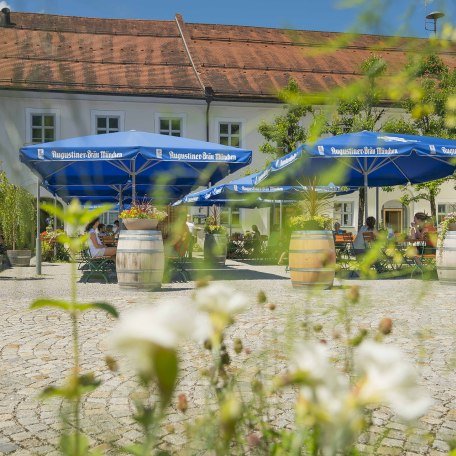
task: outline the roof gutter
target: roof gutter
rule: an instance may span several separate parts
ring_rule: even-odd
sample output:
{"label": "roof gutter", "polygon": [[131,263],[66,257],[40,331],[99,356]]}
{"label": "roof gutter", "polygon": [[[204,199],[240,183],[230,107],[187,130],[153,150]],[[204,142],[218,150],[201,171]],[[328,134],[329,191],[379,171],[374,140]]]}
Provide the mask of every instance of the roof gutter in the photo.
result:
{"label": "roof gutter", "polygon": [[206,111],[205,115],[206,127],[206,141],[210,142],[210,105],[214,98],[214,92],[212,87],[205,85],[199,73],[194,59],[191,53],[188,43],[190,39],[185,29],[185,24],[181,15],[176,13],[175,19],[178,29],[181,38],[188,57],[196,77],[202,89],[204,94],[204,98],[206,102]]}

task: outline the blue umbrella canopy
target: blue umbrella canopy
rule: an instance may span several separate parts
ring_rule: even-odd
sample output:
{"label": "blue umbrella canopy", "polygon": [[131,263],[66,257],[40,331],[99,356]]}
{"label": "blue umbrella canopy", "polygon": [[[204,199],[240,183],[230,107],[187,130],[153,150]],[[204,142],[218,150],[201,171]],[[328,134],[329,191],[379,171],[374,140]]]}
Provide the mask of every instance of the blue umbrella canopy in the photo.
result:
{"label": "blue umbrella canopy", "polygon": [[70,191],[63,189],[69,186],[85,187],[87,192],[95,192],[104,186],[127,185],[130,181],[134,192],[137,185],[149,186],[149,190],[162,186],[168,189],[182,187],[179,196],[188,192],[190,188],[218,181],[230,173],[235,171],[250,163],[252,152],[248,150],[184,138],[136,131],[128,131],[108,134],[87,136],[28,146],[20,149],[20,159],[40,176],[47,187],[57,189],[63,195],[69,195]]}
{"label": "blue umbrella canopy", "polygon": [[[270,164],[256,179],[256,184],[261,186],[276,185],[294,185],[303,184],[307,178],[319,177],[319,184],[324,185],[333,182],[337,185],[347,185],[351,187],[372,186],[389,186],[410,183],[420,183],[452,175],[456,169],[456,141],[440,138],[379,132],[357,132],[321,139],[312,145],[303,145],[296,150]],[[338,172],[328,172],[332,165],[339,165]]]}
{"label": "blue umbrella canopy", "polygon": [[278,199],[299,199],[302,188],[298,186],[255,187],[255,181],[259,174],[258,172],[223,184],[218,185],[196,192],[190,193],[177,201],[174,205],[186,204],[201,205],[206,205],[219,204],[223,205],[228,204],[255,203],[262,196],[266,197],[270,200]]}

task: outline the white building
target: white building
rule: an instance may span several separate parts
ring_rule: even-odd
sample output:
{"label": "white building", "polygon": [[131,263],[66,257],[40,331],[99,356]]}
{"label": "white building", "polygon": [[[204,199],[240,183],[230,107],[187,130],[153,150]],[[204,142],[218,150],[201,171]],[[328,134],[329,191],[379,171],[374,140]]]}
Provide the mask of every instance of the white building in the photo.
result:
{"label": "white building", "polygon": [[[286,85],[290,78],[297,81],[302,90],[311,93],[322,91],[353,82],[360,77],[358,66],[371,54],[370,48],[374,45],[380,46],[378,53],[394,66],[403,65],[407,57],[400,42],[393,48],[381,48],[382,37],[366,35],[329,55],[318,51],[322,44],[335,37],[335,33],[298,31],[292,35],[283,30],[263,28],[201,24],[186,24],[178,14],[174,21],[114,20],[9,12],[2,10],[0,17],[0,160],[11,180],[33,191],[37,180],[18,159],[18,151],[23,145],[84,135],[126,130],[141,130],[212,141],[252,149],[254,154],[250,171],[260,170],[268,159],[257,150],[263,139],[257,129],[261,120],[269,121],[282,112],[282,105],[276,97],[277,90]],[[387,193],[380,191],[380,218],[396,226],[407,227],[415,211],[430,211],[428,202],[418,202],[406,209],[399,204],[400,192]],[[354,230],[357,225],[357,193],[337,198],[336,213],[345,229]],[[438,197],[438,206],[441,213],[455,207],[456,195],[452,185],[447,184]],[[369,192],[369,215],[375,215],[375,189]],[[450,67],[455,67],[454,53],[449,51],[441,55]],[[247,226],[250,222],[241,214],[239,223]]]}

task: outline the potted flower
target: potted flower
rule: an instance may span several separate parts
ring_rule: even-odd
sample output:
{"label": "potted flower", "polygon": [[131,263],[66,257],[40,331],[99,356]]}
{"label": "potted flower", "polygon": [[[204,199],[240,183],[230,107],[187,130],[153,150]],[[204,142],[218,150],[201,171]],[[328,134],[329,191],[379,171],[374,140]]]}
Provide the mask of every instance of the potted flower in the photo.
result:
{"label": "potted flower", "polygon": [[451,283],[456,284],[456,255],[453,254],[456,250],[456,212],[453,212],[446,215],[440,226],[441,227],[438,244],[438,251],[436,259],[438,276],[440,281],[446,283]]}
{"label": "potted flower", "polygon": [[227,252],[227,232],[225,227],[217,223],[217,219],[213,216],[209,216],[206,220],[204,231],[205,231],[204,250],[204,259],[212,263],[221,264],[225,264]]}
{"label": "potted flower", "polygon": [[123,211],[120,216],[127,230],[155,230],[157,227],[159,222],[163,221],[167,217],[167,213],[158,209],[148,202],[144,202],[142,203],[137,203],[131,206],[131,208]]}
{"label": "potted flower", "polygon": [[29,266],[31,257],[31,246],[35,222],[35,208],[33,198],[31,194],[21,187],[10,183],[6,177],[6,173],[0,170],[0,229],[2,232],[2,243],[7,248],[6,252],[11,266]]}

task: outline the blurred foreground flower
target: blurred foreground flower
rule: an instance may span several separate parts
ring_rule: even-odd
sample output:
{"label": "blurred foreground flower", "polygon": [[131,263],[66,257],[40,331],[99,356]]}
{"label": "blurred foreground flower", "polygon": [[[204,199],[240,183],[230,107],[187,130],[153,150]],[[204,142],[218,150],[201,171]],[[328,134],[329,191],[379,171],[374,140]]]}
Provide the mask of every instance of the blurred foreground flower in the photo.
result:
{"label": "blurred foreground flower", "polygon": [[119,323],[113,331],[111,337],[112,346],[129,356],[141,380],[147,384],[154,379],[158,385],[164,402],[168,402],[173,390],[177,376],[177,349],[182,342],[190,338],[196,338],[203,341],[210,333],[210,323],[206,316],[195,311],[191,302],[177,304],[173,302],[165,302],[153,307],[134,310],[121,317]]}
{"label": "blurred foreground flower", "polygon": [[300,393],[296,406],[297,423],[305,431],[309,426],[314,428],[313,443],[324,455],[333,455],[347,450],[352,447],[367,424],[367,406],[387,405],[399,416],[408,420],[415,419],[424,414],[432,402],[422,388],[418,387],[416,374],[413,369],[404,359],[398,349],[370,341],[364,341],[356,350],[356,365],[359,371],[359,382],[353,386],[349,384],[349,376],[340,372],[331,364],[327,349],[322,344],[312,343],[301,344],[297,347],[291,362],[290,371],[283,384],[300,384]]}
{"label": "blurred foreground flower", "polygon": [[356,365],[361,375],[358,394],[360,400],[367,404],[383,404],[388,406],[399,416],[407,420],[413,420],[423,415],[432,403],[431,399],[423,388],[417,384],[417,375],[414,369],[404,358],[401,352],[393,347],[371,341],[366,341],[361,344],[356,353]]}
{"label": "blurred foreground flower", "polygon": [[230,317],[239,313],[246,309],[248,305],[248,301],[245,295],[236,291],[232,288],[223,284],[218,283],[214,283],[204,287],[198,288],[194,295],[194,299],[199,309],[205,312],[223,314]]}
{"label": "blurred foreground flower", "polygon": [[243,311],[248,307],[249,301],[245,295],[236,291],[232,288],[226,285],[218,283],[214,283],[204,287],[198,288],[195,292],[193,299],[198,309],[199,310],[209,315],[212,326],[212,331],[211,340],[214,348],[218,349],[221,343],[223,331],[228,326],[233,323],[233,316]]}

